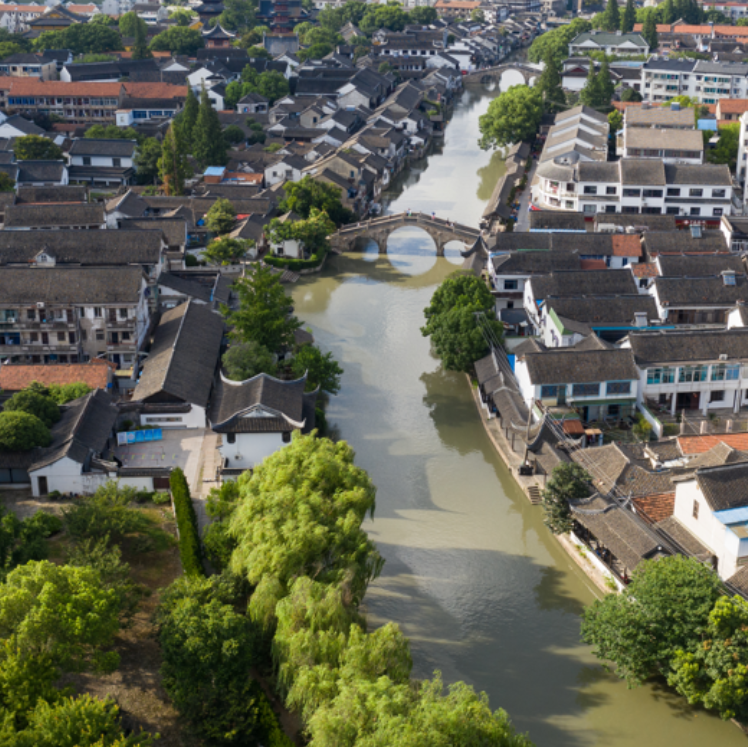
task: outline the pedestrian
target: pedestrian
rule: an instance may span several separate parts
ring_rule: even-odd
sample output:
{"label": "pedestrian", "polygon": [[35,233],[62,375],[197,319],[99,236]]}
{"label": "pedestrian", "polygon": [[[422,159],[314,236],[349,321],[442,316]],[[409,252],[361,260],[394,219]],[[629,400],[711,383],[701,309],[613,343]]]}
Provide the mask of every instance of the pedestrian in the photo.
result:
{"label": "pedestrian", "polygon": [[411,217],[411,210],[410,207],[407,211],[407,217]]}
{"label": "pedestrian", "polygon": [[435,213],[433,210],[431,216],[432,220],[435,220],[436,218]]}

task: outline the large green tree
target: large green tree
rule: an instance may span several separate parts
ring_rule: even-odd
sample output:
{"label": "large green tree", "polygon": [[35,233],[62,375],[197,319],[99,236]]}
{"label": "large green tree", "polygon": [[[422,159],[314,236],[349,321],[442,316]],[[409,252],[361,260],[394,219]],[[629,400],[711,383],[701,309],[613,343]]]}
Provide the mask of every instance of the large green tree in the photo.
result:
{"label": "large green tree", "polygon": [[273,354],[265,347],[252,340],[247,342],[231,345],[222,357],[223,365],[229,378],[238,381],[244,381],[261,373],[267,373],[271,375],[275,375],[277,368]]}
{"label": "large green tree", "polygon": [[487,354],[489,346],[484,336],[483,329],[476,318],[476,314],[483,314],[485,326],[492,330],[497,340],[501,339],[503,329],[501,323],[495,320],[493,297],[483,281],[471,273],[457,271],[444,280],[432,297],[430,305],[424,311],[426,325],[420,329],[423,335],[431,337],[432,344],[444,367],[450,370],[470,372],[475,362]]}
{"label": "large green tree", "polygon": [[235,239],[228,236],[224,236],[211,242],[202,253],[203,259],[211,263],[221,265],[231,265],[241,261],[246,257],[248,251],[254,244],[252,240]]}
{"label": "large green tree", "polygon": [[32,560],[43,560],[47,558],[49,549],[46,540],[50,535],[60,530],[62,523],[59,517],[41,512],[23,520],[19,519],[14,512],[8,512],[0,506],[0,582],[4,582],[7,574],[15,568]]}
{"label": "large green tree", "polygon": [[282,186],[286,196],[279,204],[279,208],[283,213],[291,211],[303,219],[311,218],[313,210],[323,211],[336,226],[351,222],[354,218],[353,213],[342,205],[341,198],[341,189],[333,185],[313,179],[310,175],[306,175],[301,180],[294,182],[287,182]]}
{"label": "large green tree", "polygon": [[201,91],[199,108],[197,118],[192,133],[191,141],[193,154],[201,167],[225,165],[227,160],[227,145],[222,135],[221,126],[218,114],[213,108],[209,97],[204,86]]}
{"label": "large green tree", "polygon": [[181,122],[172,122],[164,137],[161,149],[161,154],[157,162],[159,176],[164,184],[167,195],[181,195],[184,191],[184,182],[192,173],[187,156],[188,146],[182,132]]}
{"label": "large green tree", "polygon": [[727,164],[733,173],[736,166],[740,136],[740,125],[736,123],[727,125],[719,128],[718,132],[719,136],[719,141],[715,147],[707,151],[707,158],[710,163],[719,164]]}
{"label": "large green tree", "polygon": [[267,624],[273,619],[277,602],[287,594],[294,579],[303,575],[324,583],[343,584],[347,596],[355,604],[360,602],[370,581],[379,574],[383,562],[373,543],[361,526],[365,516],[373,514],[376,491],[366,471],[354,465],[354,453],[349,444],[295,433],[291,444],[267,457],[241,486],[242,499],[231,520],[230,531],[238,543],[232,558],[232,569],[257,587],[250,601],[250,612],[254,618]]}
{"label": "large green tree", "polygon": [[620,29],[621,22],[619,9],[617,0],[607,0],[606,10],[603,15],[603,19],[602,28],[607,31],[615,31]]}
{"label": "large green tree", "polygon": [[36,135],[27,135],[16,139],[13,144],[13,149],[17,160],[62,160],[63,156],[62,149],[47,137]]}
{"label": "large green tree", "polygon": [[668,682],[693,705],[699,704],[710,710],[717,710],[723,719],[735,718],[744,723],[748,718],[748,603],[739,597],[732,598],[720,597],[709,615],[708,624],[699,639],[693,641],[688,650],[678,649],[671,663],[672,671],[668,673]]}
{"label": "large green tree", "polygon": [[47,427],[51,427],[55,423],[60,420],[61,414],[57,403],[49,396],[29,389],[25,389],[14,394],[4,403],[3,408],[4,412],[25,412],[35,416],[41,420]]}
{"label": "large green tree", "polygon": [[206,215],[206,226],[209,231],[215,235],[224,235],[229,233],[234,227],[236,223],[236,212],[230,200],[226,199],[218,199],[213,204],[208,211]]}
{"label": "large green tree", "polygon": [[177,26],[173,26],[154,37],[150,43],[150,49],[154,51],[168,51],[175,55],[181,55],[194,56],[198,50],[204,46],[204,41],[201,35],[200,31],[187,27]]}
{"label": "large green tree", "polygon": [[324,353],[314,345],[304,345],[297,350],[292,361],[291,370],[296,378],[307,374],[307,390],[310,391],[318,387],[323,391],[336,395],[340,389],[340,379],[344,371],[333,357],[331,352]]}
{"label": "large green tree", "polygon": [[191,145],[192,142],[193,132],[197,119],[199,110],[199,102],[191,86],[188,86],[184,108],[177,118],[182,129],[184,139],[187,145]]}
{"label": "large green tree", "polygon": [[68,49],[76,55],[94,53],[101,53],[122,50],[121,36],[116,29],[101,24],[89,23],[76,23],[61,31],[44,31],[34,42],[34,49],[40,51],[51,49]]}
{"label": "large green tree", "polygon": [[544,68],[537,85],[542,94],[544,103],[547,110],[552,111],[557,111],[563,108],[566,102],[565,95],[562,86],[561,67],[557,60],[549,50],[546,57]]}
{"label": "large green tree", "polygon": [[48,446],[51,440],[49,429],[37,416],[21,411],[0,412],[0,451],[25,451],[40,446]]}
{"label": "large green tree", "polygon": [[159,168],[158,164],[162,154],[162,144],[155,138],[151,137],[145,139],[138,147],[133,159],[136,169],[136,175],[139,184],[154,184],[159,174]]}
{"label": "large green tree", "polygon": [[585,609],[581,635],[585,642],[594,646],[597,657],[614,663],[616,674],[632,684],[639,684],[653,675],[670,673],[670,666],[678,651],[689,651],[707,627],[709,614],[720,594],[721,583],[717,574],[694,559],[676,556],[657,560],[644,561],[638,566],[628,587],[619,595],[608,595]]}
{"label": "large green tree", "polygon": [[643,24],[642,31],[642,36],[648,44],[651,52],[654,52],[657,48],[659,43],[658,40],[657,23],[656,16],[651,7],[646,14]]}
{"label": "large green tree", "polygon": [[636,21],[636,8],[634,0],[626,0],[626,5],[621,20],[621,29],[623,33],[628,33],[632,32]]}
{"label": "large green tree", "polygon": [[479,116],[479,126],[481,137],[478,143],[482,149],[501,147],[535,139],[543,114],[543,98],[540,88],[521,85],[511,87],[491,101],[486,114]]}
{"label": "large green tree", "polygon": [[568,57],[568,46],[570,41],[580,34],[592,30],[590,22],[581,18],[575,18],[570,23],[540,35],[535,38],[528,51],[528,60],[536,64],[544,61],[550,53],[560,63]]}
{"label": "large green tree", "polygon": [[292,304],[281,284],[279,275],[267,266],[257,265],[235,283],[234,288],[239,300],[239,308],[232,311],[225,307],[222,310],[232,328],[232,337],[239,342],[255,341],[274,353],[285,347],[290,348],[294,343],[294,331],[300,327],[300,323],[292,313]]}
{"label": "large green tree", "polygon": [[569,502],[586,498],[591,495],[591,476],[579,464],[564,462],[555,467],[542,493],[544,516],[544,523],[555,534],[563,534],[572,530],[572,519],[569,507]]}
{"label": "large green tree", "polygon": [[602,79],[599,73],[596,72],[594,60],[590,59],[589,62],[588,75],[584,86],[580,94],[580,101],[585,105],[592,108],[601,108],[605,105],[604,96],[604,92],[602,88]]}

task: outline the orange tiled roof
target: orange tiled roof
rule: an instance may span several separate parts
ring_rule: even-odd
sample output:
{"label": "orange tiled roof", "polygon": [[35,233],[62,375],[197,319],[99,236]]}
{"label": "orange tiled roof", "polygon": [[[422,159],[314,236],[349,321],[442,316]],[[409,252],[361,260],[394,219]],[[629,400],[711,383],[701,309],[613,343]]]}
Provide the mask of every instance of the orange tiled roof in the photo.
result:
{"label": "orange tiled roof", "polygon": [[729,113],[741,114],[748,110],[748,99],[722,99],[718,102],[717,106],[720,112],[724,114]]}
{"label": "orange tiled roof", "polygon": [[[711,35],[711,26],[707,24],[701,25],[677,24],[657,24],[657,33],[665,33],[703,35]],[[714,31],[715,35],[735,37],[733,36],[748,36],[748,27],[724,25],[714,25]],[[643,31],[643,24],[634,24],[634,32]]]}
{"label": "orange tiled roof", "polygon": [[9,92],[14,96],[97,96],[118,98],[122,84],[117,82],[112,83],[88,82],[43,81],[32,78],[13,78]]}
{"label": "orange tiled roof", "polygon": [[656,277],[659,275],[656,264],[653,262],[648,263],[644,262],[640,262],[630,266],[635,277],[641,278],[648,277]]}
{"label": "orange tiled roof", "polygon": [[674,509],[675,493],[667,493],[633,498],[633,502],[636,507],[638,512],[644,515],[650,522],[655,523],[666,519],[674,514]]}
{"label": "orange tiled roof", "polygon": [[6,391],[18,391],[28,386],[31,382],[36,381],[46,386],[53,384],[63,385],[75,382],[83,382],[94,388],[105,389],[109,380],[109,364],[105,361],[93,361],[83,364],[18,365],[13,364],[0,366],[0,388]]}
{"label": "orange tiled roof", "polygon": [[33,6],[33,5],[0,4],[0,13],[11,12],[34,13],[41,15],[47,8],[42,5]]}
{"label": "orange tiled roof", "polygon": [[727,434],[713,435],[683,436],[678,437],[678,443],[682,453],[686,455],[699,454],[708,451],[721,442],[739,451],[748,451],[748,433],[725,433]]}
{"label": "orange tiled roof", "polygon": [[614,256],[629,257],[639,257],[642,253],[641,241],[638,235],[614,235],[611,237]]}
{"label": "orange tiled roof", "polygon": [[159,82],[127,82],[122,84],[128,96],[135,98],[175,98],[187,96],[187,86],[182,86]]}
{"label": "orange tiled roof", "polygon": [[435,8],[444,10],[455,9],[470,9],[470,10],[478,8],[482,4],[481,0],[437,0],[434,6]]}
{"label": "orange tiled roof", "polygon": [[580,259],[580,270],[596,270],[607,269],[607,266],[605,260],[599,259]]}

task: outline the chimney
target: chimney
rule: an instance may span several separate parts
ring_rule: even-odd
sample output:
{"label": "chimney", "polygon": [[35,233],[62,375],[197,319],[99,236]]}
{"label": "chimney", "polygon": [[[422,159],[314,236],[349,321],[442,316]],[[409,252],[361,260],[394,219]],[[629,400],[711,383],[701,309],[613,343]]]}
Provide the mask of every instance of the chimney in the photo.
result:
{"label": "chimney", "polygon": [[637,328],[642,328],[648,326],[647,316],[647,312],[634,312],[634,323]]}

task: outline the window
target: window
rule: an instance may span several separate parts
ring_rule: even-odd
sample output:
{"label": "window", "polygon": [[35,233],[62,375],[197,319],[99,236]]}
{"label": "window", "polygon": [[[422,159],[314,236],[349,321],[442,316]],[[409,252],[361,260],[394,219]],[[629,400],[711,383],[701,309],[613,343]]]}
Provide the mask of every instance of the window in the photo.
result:
{"label": "window", "polygon": [[690,209],[690,213],[688,213],[692,216],[700,216],[702,210],[698,207],[691,207]]}
{"label": "window", "polygon": [[606,195],[617,195],[617,187],[613,186],[607,186],[606,189]]}
{"label": "window", "polygon": [[30,342],[34,343],[38,342],[39,337],[37,332],[31,332],[30,335]]}
{"label": "window", "polygon": [[721,217],[723,214],[723,209],[721,208],[713,208],[713,216],[716,217]]}
{"label": "window", "polygon": [[641,193],[641,189],[623,188],[622,193],[624,197],[640,197]]}
{"label": "window", "polygon": [[91,164],[91,158],[88,156],[84,156],[83,155],[82,160],[84,166],[90,166]]}
{"label": "window", "polygon": [[112,162],[113,167],[117,168],[121,167],[121,158],[114,158],[113,157]]}
{"label": "window", "polygon": [[541,388],[541,398],[543,399],[556,397],[559,389],[559,385],[542,385]]}
{"label": "window", "polygon": [[98,318],[102,317],[102,311],[101,307],[94,307],[93,310],[93,317]]}
{"label": "window", "polygon": [[36,313],[35,309],[28,309],[27,312],[27,319],[33,321],[36,319]]}
{"label": "window", "polygon": [[677,207],[667,207],[666,210],[666,214],[671,215],[679,215],[681,210]]}
{"label": "window", "polygon": [[291,441],[291,432],[287,431],[282,434],[282,439],[283,443],[290,443]]}
{"label": "window", "polygon": [[640,278],[639,281],[639,288],[647,288],[648,284],[648,279],[646,278]]}
{"label": "window", "polygon": [[584,205],[583,208],[583,212],[586,214],[593,214],[597,212],[597,206],[593,204],[591,205]]}
{"label": "window", "polygon": [[507,290],[514,290],[518,289],[518,280],[514,279],[516,280],[504,280],[504,289]]}
{"label": "window", "polygon": [[58,332],[57,335],[57,341],[60,342],[65,342],[66,337],[64,332]]}
{"label": "window", "polygon": [[726,195],[726,190],[724,189],[713,189],[712,192],[712,197],[715,198],[724,198]]}
{"label": "window", "polygon": [[584,194],[591,195],[596,195],[597,193],[597,187],[595,186],[585,186],[584,189]]}
{"label": "window", "polygon": [[105,338],[105,334],[103,330],[97,330],[96,333],[96,340],[99,341],[103,341]]}
{"label": "window", "polygon": [[583,397],[594,396],[599,396],[599,391],[600,387],[599,383],[585,383],[581,384],[573,384],[573,396]]}
{"label": "window", "polygon": [[122,319],[127,319],[128,314],[128,310],[125,308],[120,308],[119,311],[119,318]]}
{"label": "window", "polygon": [[661,198],[663,195],[663,191],[655,189],[646,189],[642,191],[644,197],[652,197]]}
{"label": "window", "polygon": [[658,368],[647,369],[647,384],[669,384],[674,382],[675,369],[668,367],[658,367]]}
{"label": "window", "polygon": [[699,514],[699,504],[698,500],[694,500],[693,502],[692,515],[694,519],[698,520]]}
{"label": "window", "polygon": [[733,381],[739,379],[740,372],[740,368],[739,364],[720,364],[718,365],[713,365],[711,373],[711,381]]}
{"label": "window", "polygon": [[122,332],[121,334],[121,338],[123,342],[126,341],[130,341],[130,332]]}
{"label": "window", "polygon": [[608,382],[606,388],[606,392],[608,395],[617,394],[629,394],[631,387],[631,381],[626,381],[624,382]]}
{"label": "window", "polygon": [[691,188],[689,191],[689,196],[692,197],[702,197],[703,195],[703,189],[699,188]]}
{"label": "window", "polygon": [[625,214],[638,214],[639,212],[639,208],[635,206],[622,206],[621,212]]}
{"label": "window", "polygon": [[681,383],[706,381],[707,379],[708,366],[697,365],[695,366],[684,366],[680,368],[678,381]]}
{"label": "window", "polygon": [[236,434],[234,433],[228,433],[227,436],[227,443],[231,444],[235,443],[236,439]]}
{"label": "window", "polygon": [[712,402],[723,402],[725,397],[724,398],[725,393],[724,390],[715,390],[711,392],[710,400],[710,404]]}

